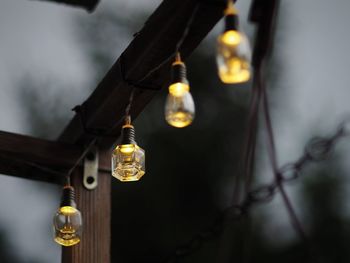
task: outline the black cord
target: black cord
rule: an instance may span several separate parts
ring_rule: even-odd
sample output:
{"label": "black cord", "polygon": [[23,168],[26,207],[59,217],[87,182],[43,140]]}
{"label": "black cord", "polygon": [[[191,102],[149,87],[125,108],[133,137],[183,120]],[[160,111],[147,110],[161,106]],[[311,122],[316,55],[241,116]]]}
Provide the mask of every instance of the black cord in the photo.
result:
{"label": "black cord", "polygon": [[[151,89],[139,84],[146,79],[151,75],[162,67],[167,63],[175,56],[179,53],[182,46],[188,35],[193,22],[199,8],[199,3],[197,2],[195,6],[191,15],[188,20],[182,35],[176,44],[175,52],[165,59],[162,62],[152,69],[143,77],[139,80],[135,82],[131,81],[125,79],[123,67],[121,67],[121,71],[123,79],[128,85],[130,85],[132,90],[129,98],[129,102],[126,108],[125,117],[129,116],[134,97],[135,92],[135,88],[139,88],[144,89],[142,88]],[[118,136],[108,133],[121,124],[119,122],[114,125],[114,126],[108,129],[91,129],[87,128],[85,115],[83,109],[84,109],[82,105],[76,105],[72,110],[76,112],[79,116],[84,132],[89,135],[96,137],[116,137]]]}
{"label": "black cord", "polygon": [[181,37],[176,44],[175,48],[175,52],[171,54],[166,58],[159,64],[153,68],[144,76],[140,79],[136,81],[127,80],[124,76],[125,76],[122,64],[123,64],[121,61],[121,67],[122,75],[124,79],[125,82],[134,87],[136,87],[142,89],[158,90],[162,87],[154,88],[150,87],[146,85],[140,84],[141,83],[155,72],[157,71],[170,61],[172,59],[179,53],[184,41],[185,41],[188,35],[195,17],[198,11],[199,7],[199,2],[197,2],[191,15],[186,25],[182,35]]}
{"label": "black cord", "polygon": [[187,37],[190,30],[191,26],[198,11],[199,7],[199,3],[196,3],[196,5],[188,21],[187,20],[187,24],[181,38],[179,40],[176,45],[175,52],[175,54],[180,53],[180,49],[183,43]]}
{"label": "black cord", "polygon": [[131,107],[133,102],[134,96],[134,91],[135,91],[133,87],[132,88],[130,95],[128,104],[125,111],[125,119],[129,117],[129,115],[131,119],[130,113],[131,109]]}
{"label": "black cord", "polygon": [[[70,179],[71,175],[75,169],[88,153],[93,145],[97,142],[99,136],[100,137],[105,137],[109,135],[106,135],[121,123],[119,122],[118,122],[108,130],[99,130],[98,134],[93,134],[94,138],[90,141],[81,154],[75,163],[70,169],[67,174],[66,178],[66,182],[69,186],[70,184]],[[77,113],[80,118],[82,126],[84,130],[84,132],[89,132],[86,126],[86,125],[83,108],[79,105],[74,107],[73,110]],[[131,120],[130,112],[134,98],[134,88],[132,88],[127,106],[126,106],[124,119],[126,120],[129,116]]]}

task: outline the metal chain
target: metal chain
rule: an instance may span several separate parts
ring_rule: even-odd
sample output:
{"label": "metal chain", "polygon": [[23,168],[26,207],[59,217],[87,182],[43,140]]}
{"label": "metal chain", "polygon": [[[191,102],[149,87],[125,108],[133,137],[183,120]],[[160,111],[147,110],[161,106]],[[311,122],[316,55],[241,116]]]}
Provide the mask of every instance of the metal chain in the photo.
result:
{"label": "metal chain", "polygon": [[[164,262],[169,263],[178,262],[178,260],[194,252],[200,248],[204,242],[211,240],[216,237],[225,229],[224,219],[231,221],[237,221],[244,218],[253,206],[267,203],[273,200],[278,191],[278,187],[276,182],[274,179],[271,183],[262,185],[248,192],[244,200],[238,205],[231,206],[225,209],[209,227],[198,233],[190,240],[185,244],[176,248],[175,250]],[[296,161],[286,164],[276,170],[280,176],[280,184],[287,184],[300,178],[302,174],[302,170],[309,164],[313,162],[319,162],[327,158],[329,154],[336,146],[340,139],[350,135],[350,131],[346,129],[349,124],[350,128],[350,120],[342,122],[336,132],[331,137],[316,137],[311,139],[309,143],[305,146],[303,155],[299,157]]]}

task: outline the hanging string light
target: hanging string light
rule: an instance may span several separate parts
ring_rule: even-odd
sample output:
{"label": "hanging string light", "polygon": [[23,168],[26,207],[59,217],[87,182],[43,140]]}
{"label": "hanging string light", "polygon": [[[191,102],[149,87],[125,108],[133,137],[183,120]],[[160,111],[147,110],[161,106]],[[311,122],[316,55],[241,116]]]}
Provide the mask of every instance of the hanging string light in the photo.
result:
{"label": "hanging string light", "polygon": [[172,65],[172,70],[171,68],[172,76],[171,83],[169,87],[169,93],[166,101],[165,108],[165,116],[166,120],[170,125],[178,128],[182,128],[187,126],[191,124],[194,118],[195,113],[195,109],[194,102],[192,96],[190,92],[190,88],[189,83],[186,76],[186,69],[185,65],[181,60],[180,54],[178,51],[176,54],[175,60]]}
{"label": "hanging string light", "polygon": [[63,188],[61,203],[59,208],[54,216],[53,222],[54,228],[54,241],[63,246],[72,246],[77,244],[80,242],[82,233],[82,217],[80,212],[77,208],[75,201],[75,193],[74,189],[70,184],[70,180],[68,176],[66,185]]}
{"label": "hanging string light", "polygon": [[250,79],[250,59],[251,55],[250,46],[247,38],[243,32],[239,31],[238,18],[238,12],[234,5],[233,0],[228,0],[227,7],[224,12],[225,18],[225,31],[218,37],[217,46],[217,64],[219,76],[222,82],[232,84],[245,82]]}
{"label": "hanging string light", "polygon": [[192,96],[190,92],[190,88],[188,80],[187,81],[186,67],[183,61],[181,60],[180,49],[189,32],[190,28],[198,10],[199,6],[198,3],[194,9],[191,16],[188,21],[181,38],[179,40],[176,45],[175,60],[172,64],[171,69],[171,83],[169,87],[169,93],[166,101],[165,108],[165,118],[169,125],[177,128],[181,128],[185,127],[189,125],[193,122],[195,115],[195,105]]}
{"label": "hanging string light", "polygon": [[130,115],[127,115],[125,123],[122,128],[122,139],[121,144],[116,147],[112,154],[112,176],[124,182],[133,181],[138,181],[145,173],[145,151],[136,144],[135,137],[135,132],[134,127],[131,123],[131,119]]}

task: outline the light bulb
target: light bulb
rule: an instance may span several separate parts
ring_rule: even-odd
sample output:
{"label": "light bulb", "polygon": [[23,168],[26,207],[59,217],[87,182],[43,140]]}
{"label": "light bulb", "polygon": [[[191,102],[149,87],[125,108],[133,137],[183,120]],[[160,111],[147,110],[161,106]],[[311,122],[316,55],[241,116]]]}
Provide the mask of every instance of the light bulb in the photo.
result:
{"label": "light bulb", "polygon": [[82,229],[82,219],[80,211],[76,208],[76,204],[74,200],[74,188],[71,186],[66,186],[63,188],[63,192],[61,204],[54,217],[53,224],[54,222],[54,241],[63,246],[72,246],[79,243],[81,239]]}
{"label": "light bulb", "polygon": [[144,150],[137,145],[135,139],[135,132],[134,128],[130,123],[130,118],[127,118],[127,122],[122,128],[122,140],[121,144],[116,147],[112,154],[112,176],[124,182],[131,181],[136,181],[140,179],[145,173],[145,154]]}
{"label": "light bulb", "polygon": [[176,60],[172,65],[172,81],[169,87],[169,93],[166,101],[165,110],[165,116],[166,120],[170,125],[178,128],[182,128],[187,126],[191,124],[194,118],[195,114],[195,108],[193,99],[191,94],[189,85],[188,81],[186,77],[186,69],[185,65],[181,60],[179,54],[177,54]]}
{"label": "light bulb", "polygon": [[237,11],[234,7],[232,1],[229,1],[228,7],[225,11],[225,31],[218,37],[217,50],[217,59],[218,73],[220,78],[222,82],[227,83],[240,83],[248,81],[250,78],[250,59],[251,55],[249,43],[247,38],[244,33],[238,30],[238,16]]}

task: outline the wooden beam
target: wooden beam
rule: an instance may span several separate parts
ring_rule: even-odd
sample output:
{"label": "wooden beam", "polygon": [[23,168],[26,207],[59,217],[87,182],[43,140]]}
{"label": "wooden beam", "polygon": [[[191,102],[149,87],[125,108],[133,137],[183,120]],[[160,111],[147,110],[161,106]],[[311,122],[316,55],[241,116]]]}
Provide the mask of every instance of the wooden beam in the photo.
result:
{"label": "wooden beam", "polygon": [[[59,182],[63,179],[59,174],[60,172],[65,173],[74,165],[74,161],[80,156],[82,150],[81,147],[65,143],[58,142],[39,139],[28,136],[16,134],[0,131],[0,173],[34,180],[38,180],[50,182]],[[57,175],[47,171],[52,170],[57,171]]]}
{"label": "wooden beam", "polygon": [[[162,3],[146,22],[145,25],[100,83],[94,92],[81,106],[86,127],[91,131],[99,130],[106,131],[114,136],[103,137],[97,142],[101,149],[109,149],[119,136],[121,127],[132,88],[135,87],[134,99],[131,109],[133,120],[144,108],[158,91],[167,84],[170,76],[170,63],[172,62],[176,44],[182,35],[189,18],[198,3],[198,10],[188,35],[181,48],[183,58],[187,57],[198,45],[222,16],[225,1],[206,1],[184,0],[179,1],[165,0]],[[91,140],[92,136],[83,127],[81,121],[81,115],[75,115],[58,140],[65,142],[75,142],[81,144]],[[151,75],[147,74],[165,61],[165,63]]]}
{"label": "wooden beam", "polygon": [[[0,131],[0,174],[4,174],[34,180],[38,180],[53,183],[62,183],[64,176],[81,156],[83,151],[82,147],[76,145],[54,141],[45,140],[23,135]],[[99,166],[100,170],[110,170],[109,161],[104,162],[100,162]]]}

